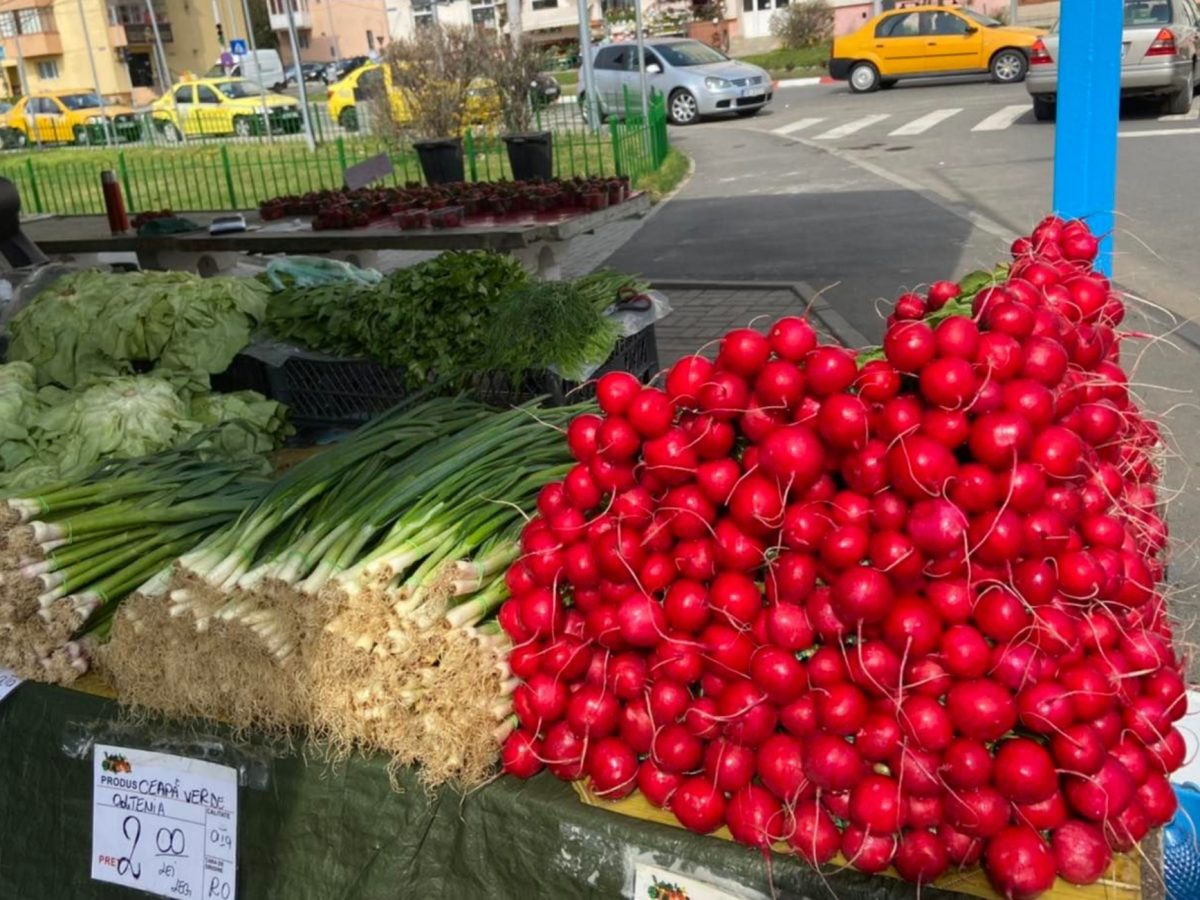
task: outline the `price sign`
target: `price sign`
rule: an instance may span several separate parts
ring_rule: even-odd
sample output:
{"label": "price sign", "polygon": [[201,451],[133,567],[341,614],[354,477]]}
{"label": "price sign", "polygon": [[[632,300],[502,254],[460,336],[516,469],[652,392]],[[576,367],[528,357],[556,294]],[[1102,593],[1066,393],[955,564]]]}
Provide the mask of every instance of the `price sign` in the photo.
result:
{"label": "price sign", "polygon": [[23,681],[6,669],[0,668],[0,702],[19,685]]}
{"label": "price sign", "polygon": [[235,768],[154,752],[96,744],[94,761],[93,828],[91,878],[127,886],[166,897],[199,900],[235,900],[238,779]]}

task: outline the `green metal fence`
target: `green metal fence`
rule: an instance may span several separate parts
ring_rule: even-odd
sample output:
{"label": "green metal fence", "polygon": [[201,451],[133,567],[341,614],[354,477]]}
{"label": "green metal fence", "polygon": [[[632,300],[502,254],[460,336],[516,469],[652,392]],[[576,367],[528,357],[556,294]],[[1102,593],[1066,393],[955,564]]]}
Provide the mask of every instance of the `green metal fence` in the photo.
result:
{"label": "green metal fence", "polygon": [[[104,211],[99,172],[109,168],[118,174],[130,210],[222,211],[253,208],[273,197],[341,187],[348,167],[384,152],[389,155],[395,171],[387,181],[393,185],[424,181],[413,148],[365,137],[340,137],[311,151],[297,143],[251,144],[224,143],[195,147],[68,150],[0,158],[0,174],[18,185],[26,211],[70,215],[100,214]],[[661,165],[668,151],[665,100],[657,93],[650,101],[649,121],[642,121],[640,103],[621,120],[614,119],[598,131],[589,130],[575,104],[560,104],[539,113],[538,126],[553,133],[554,170],[557,177],[627,175],[635,182]],[[509,180],[512,176],[503,140],[498,135],[468,132],[463,139],[468,180],[476,181]]]}

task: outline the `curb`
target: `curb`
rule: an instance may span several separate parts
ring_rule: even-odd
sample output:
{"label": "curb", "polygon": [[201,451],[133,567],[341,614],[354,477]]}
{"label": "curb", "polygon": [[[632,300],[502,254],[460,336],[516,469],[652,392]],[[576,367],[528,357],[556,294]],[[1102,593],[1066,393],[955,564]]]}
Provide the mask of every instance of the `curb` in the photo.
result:
{"label": "curb", "polygon": [[651,287],[657,290],[725,290],[770,292],[779,291],[790,291],[797,297],[798,303],[809,315],[817,320],[842,345],[851,348],[864,348],[872,346],[866,336],[852,325],[836,310],[823,299],[818,292],[805,282],[736,281],[673,279],[651,279]]}
{"label": "curb", "polygon": [[835,83],[835,79],[828,76],[817,76],[813,77],[790,79],[782,79],[775,82],[776,88],[784,88],[803,87]]}

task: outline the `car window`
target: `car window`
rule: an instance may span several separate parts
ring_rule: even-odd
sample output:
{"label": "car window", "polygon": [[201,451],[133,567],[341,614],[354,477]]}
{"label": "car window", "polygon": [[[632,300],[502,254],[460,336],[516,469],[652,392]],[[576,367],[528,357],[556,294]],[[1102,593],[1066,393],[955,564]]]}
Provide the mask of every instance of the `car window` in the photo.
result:
{"label": "car window", "polygon": [[914,12],[891,16],[880,22],[876,29],[876,37],[900,37],[917,36],[919,32],[919,14]]}
{"label": "car window", "polygon": [[176,89],[174,97],[177,103],[189,103],[193,102],[193,89],[190,85]]}
{"label": "car window", "polygon": [[648,47],[645,52],[645,61],[647,66],[653,65],[657,65],[660,69],[664,69],[661,59],[651,50]]}
{"label": "car window", "polygon": [[1131,27],[1164,25],[1172,23],[1171,4],[1165,0],[1125,0],[1124,9],[1124,26]]}
{"label": "car window", "polygon": [[80,93],[63,95],[58,99],[68,110],[80,110],[84,109],[97,108],[101,106],[101,99],[94,93]]}
{"label": "car window", "polygon": [[629,63],[630,55],[627,47],[608,47],[600,49],[594,64],[595,69],[610,70],[625,70]]}
{"label": "car window", "polygon": [[1001,27],[1003,23],[992,17],[979,13],[974,10],[967,8],[963,8],[958,11],[981,27],[993,28]]}
{"label": "car window", "polygon": [[663,57],[668,64],[674,67],[687,67],[705,65],[727,61],[728,57],[716,49],[698,41],[683,41],[675,43],[655,45],[654,50]]}
{"label": "car window", "polygon": [[220,103],[220,99],[216,91],[206,85],[201,85],[196,87],[197,102],[203,104],[216,105]]}
{"label": "car window", "polygon": [[252,81],[239,80],[222,82],[215,85],[221,94],[231,99],[259,98],[263,92],[259,84]]}
{"label": "car window", "polygon": [[969,25],[965,20],[949,12],[936,12],[934,13],[922,13],[922,34],[941,35],[966,35]]}
{"label": "car window", "polygon": [[358,89],[363,90],[368,90],[382,88],[384,85],[384,76],[382,68],[374,68],[363,71],[359,76],[357,82]]}

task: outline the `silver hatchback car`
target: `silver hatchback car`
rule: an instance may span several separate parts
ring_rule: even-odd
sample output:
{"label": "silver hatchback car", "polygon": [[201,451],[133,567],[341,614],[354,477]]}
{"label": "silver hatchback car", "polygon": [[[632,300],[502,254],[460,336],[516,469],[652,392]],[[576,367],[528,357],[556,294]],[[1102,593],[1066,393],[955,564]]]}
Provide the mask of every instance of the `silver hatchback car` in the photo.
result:
{"label": "silver hatchback car", "polygon": [[[1200,11],[1193,0],[1124,0],[1121,88],[1122,96],[1164,96],[1169,113],[1182,114],[1189,112],[1197,81],[1197,55],[1200,36]],[[1035,116],[1040,122],[1054,119],[1057,89],[1059,38],[1056,28],[1035,43],[1030,51],[1029,68],[1025,83],[1032,99]]]}
{"label": "silver hatchback car", "polygon": [[[676,125],[692,124],[703,116],[730,113],[745,117],[756,115],[773,97],[773,85],[769,74],[759,67],[733,60],[703,42],[682,38],[660,38],[645,41],[647,85],[666,96],[669,119]],[[639,103],[640,79],[636,42],[604,43],[593,48],[593,66],[601,115],[622,115],[627,96]],[[581,72],[579,102],[586,102]]]}

